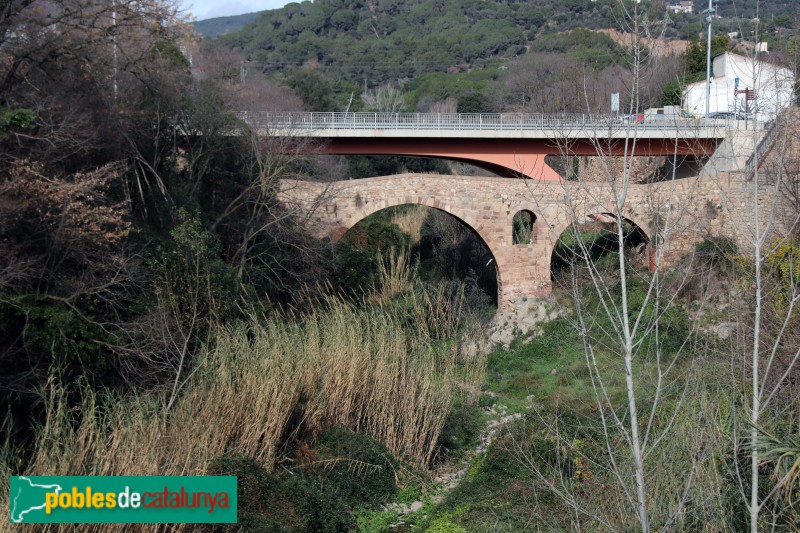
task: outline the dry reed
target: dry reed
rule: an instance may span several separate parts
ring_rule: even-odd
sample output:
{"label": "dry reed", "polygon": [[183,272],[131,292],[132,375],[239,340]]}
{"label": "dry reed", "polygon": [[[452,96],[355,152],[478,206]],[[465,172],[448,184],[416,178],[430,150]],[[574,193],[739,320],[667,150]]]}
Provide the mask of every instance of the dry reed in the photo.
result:
{"label": "dry reed", "polygon": [[428,216],[429,208],[417,204],[406,206],[404,209],[395,211],[391,218],[391,222],[399,227],[405,233],[410,237],[411,243],[413,245],[420,243],[422,232],[422,228]]}
{"label": "dry reed", "polygon": [[[65,389],[52,379],[47,390],[47,417],[38,432],[33,455],[24,470],[27,475],[206,475],[210,461],[225,454],[236,453],[255,458],[270,469],[291,417],[302,404],[302,420],[297,430],[313,435],[339,424],[368,433],[385,444],[392,453],[424,469],[435,454],[435,446],[456,392],[466,380],[473,389],[483,382],[486,360],[460,365],[453,350],[432,347],[430,332],[455,332],[455,319],[444,315],[457,309],[442,292],[412,296],[416,312],[425,325],[423,334],[410,335],[392,313],[378,307],[359,309],[340,302],[301,320],[278,318],[213,328],[214,343],[201,351],[190,384],[168,412],[165,397],[98,397],[87,388],[79,405],[71,407]],[[7,445],[0,450],[0,474],[6,484],[9,475],[19,475],[22,461]],[[0,507],[8,511],[8,490],[0,492]],[[86,526],[87,531],[118,530],[118,526]],[[2,530],[9,528],[8,520],[0,520]],[[439,326],[432,326],[431,318],[443,321]]]}
{"label": "dry reed", "polygon": [[377,257],[378,276],[377,285],[367,297],[367,301],[373,303],[386,302],[399,295],[411,291],[415,285],[416,277],[416,270],[411,263],[411,256],[409,250],[390,248],[386,256],[379,250]]}

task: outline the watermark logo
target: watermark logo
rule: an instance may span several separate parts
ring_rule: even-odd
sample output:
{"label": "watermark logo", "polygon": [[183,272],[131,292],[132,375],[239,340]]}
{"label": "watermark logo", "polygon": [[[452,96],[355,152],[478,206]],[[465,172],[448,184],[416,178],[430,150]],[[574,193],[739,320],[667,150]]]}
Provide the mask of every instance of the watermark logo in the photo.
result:
{"label": "watermark logo", "polygon": [[235,476],[200,476],[186,477],[164,476],[121,476],[117,477],[69,476],[11,476],[10,481],[10,523],[237,523],[237,485]]}

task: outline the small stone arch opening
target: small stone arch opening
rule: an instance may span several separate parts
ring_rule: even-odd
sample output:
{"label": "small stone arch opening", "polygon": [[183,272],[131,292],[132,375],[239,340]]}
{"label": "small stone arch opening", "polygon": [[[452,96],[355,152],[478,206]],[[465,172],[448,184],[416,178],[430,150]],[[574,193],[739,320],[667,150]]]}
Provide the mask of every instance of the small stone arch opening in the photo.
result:
{"label": "small stone arch opening", "polygon": [[512,245],[529,245],[536,243],[536,224],[537,218],[536,214],[529,210],[524,209],[517,212],[512,219]]}
{"label": "small stone arch opening", "polygon": [[[619,268],[619,235],[616,215],[609,213],[595,213],[571,224],[559,235],[551,256],[551,280],[557,281],[577,267],[584,268],[589,260],[598,270]],[[623,250],[633,267],[648,269],[650,256],[650,240],[645,231],[630,219],[622,217]]]}

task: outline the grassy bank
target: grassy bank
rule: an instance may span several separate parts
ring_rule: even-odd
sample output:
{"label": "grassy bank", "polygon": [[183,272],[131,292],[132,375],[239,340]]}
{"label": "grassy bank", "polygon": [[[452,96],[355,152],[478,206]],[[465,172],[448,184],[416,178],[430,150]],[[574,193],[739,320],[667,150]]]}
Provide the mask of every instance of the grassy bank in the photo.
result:
{"label": "grassy bank", "polygon": [[[527,344],[517,343],[488,355],[488,393],[479,402],[496,412],[521,415],[506,422],[485,454],[473,457],[462,483],[425,516],[416,521],[414,531],[484,532],[549,531],[640,531],[632,506],[633,453],[630,445],[631,411],[626,386],[626,375],[613,322],[588,274],[566,270],[555,280],[565,282],[557,296],[571,312],[544,325],[542,334]],[[727,328],[748,308],[735,300],[747,284],[747,264],[714,246],[714,254],[701,253],[716,243],[703,242],[695,255],[661,276],[669,298],[656,305],[644,298],[650,273],[635,267],[635,256],[627,280],[627,304],[633,316],[641,316],[645,333],[633,339],[638,346],[630,368],[636,379],[637,427],[644,446],[647,511],[653,527],[674,531],[742,531],[750,527],[745,495],[749,493],[749,443],[741,436],[750,431],[746,414],[747,358],[739,355],[740,339]],[[764,458],[759,469],[760,497],[772,506],[772,523],[759,524],[759,530],[795,531],[799,522],[797,484],[780,484],[791,476],[790,464],[797,465],[796,443],[784,437],[780,444],[764,436]],[[595,259],[594,279],[602,281],[605,300],[617,302],[620,289],[616,255],[602,254]],[[789,435],[796,433],[796,394],[788,383],[778,416],[771,423]],[[783,268],[779,270],[772,305],[785,307],[786,282]],[[792,343],[793,336],[786,334],[784,344]],[[604,237],[591,235],[594,244]],[[782,452],[784,463],[775,461]]]}

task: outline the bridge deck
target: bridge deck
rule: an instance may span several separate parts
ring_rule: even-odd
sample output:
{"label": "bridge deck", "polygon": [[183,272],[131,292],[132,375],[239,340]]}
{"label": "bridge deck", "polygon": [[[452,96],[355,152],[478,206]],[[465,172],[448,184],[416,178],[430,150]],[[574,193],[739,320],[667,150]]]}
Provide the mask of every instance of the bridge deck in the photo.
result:
{"label": "bridge deck", "polygon": [[743,127],[742,121],[698,118],[688,119],[660,116],[645,117],[590,114],[526,114],[516,113],[482,114],[368,113],[342,113],[294,112],[290,113],[242,112],[237,115],[263,134],[287,136],[326,138],[476,138],[523,139],[724,139],[728,129]]}

